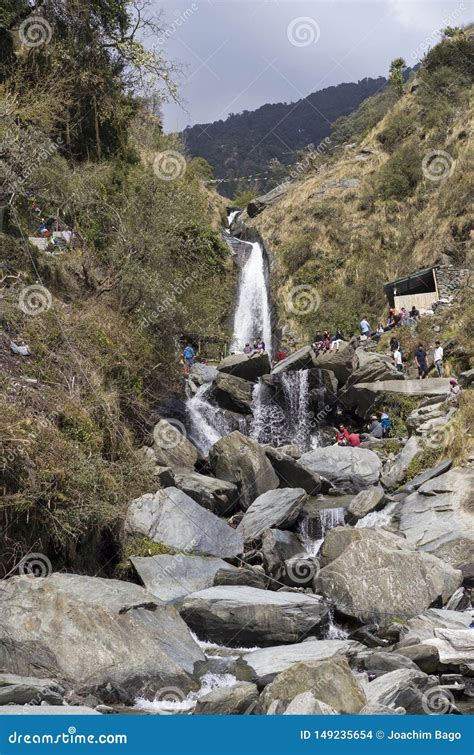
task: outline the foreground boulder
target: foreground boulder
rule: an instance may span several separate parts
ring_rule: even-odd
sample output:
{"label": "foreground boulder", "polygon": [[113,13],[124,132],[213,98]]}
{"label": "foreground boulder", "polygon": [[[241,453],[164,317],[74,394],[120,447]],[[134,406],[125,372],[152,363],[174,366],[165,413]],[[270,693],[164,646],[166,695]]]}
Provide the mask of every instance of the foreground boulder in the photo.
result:
{"label": "foreground boulder", "polygon": [[377,511],[383,508],[386,499],[384,491],[380,485],[376,485],[361,491],[358,495],[354,497],[349,506],[347,519],[350,524],[354,524],[369,513],[373,511]]}
{"label": "foreground boulder", "polygon": [[48,673],[79,690],[110,684],[126,689],[130,693],[152,695],[163,686],[177,686],[186,692],[196,686],[192,678],[195,663],[204,660],[202,652],[174,607],[164,605],[142,587],[122,581],[58,573],[44,578],[14,577],[2,583],[2,618],[0,624],[0,666],[7,671],[41,677]]}
{"label": "foreground boulder", "polygon": [[444,603],[462,582],[462,573],[438,558],[403,547],[398,543],[394,546],[387,537],[374,532],[372,536],[353,541],[338,557],[320,571],[315,580],[315,591],[332,601],[339,612],[364,622],[388,622],[389,617],[409,617],[421,612],[435,601],[441,599]]}
{"label": "foreground boulder", "polygon": [[165,419],[161,419],[156,425],[153,431],[153,437],[154,441],[152,449],[154,453],[154,457],[157,465],[167,467],[181,471],[183,469],[193,469],[198,457],[198,451],[193,445],[184,435],[176,424],[173,424]]}
{"label": "foreground boulder", "polygon": [[307,495],[302,488],[279,488],[281,489],[268,491],[257,498],[246,511],[237,529],[245,542],[255,540],[267,529],[280,527],[288,530],[296,521],[303,505],[307,499]]}
{"label": "foreground boulder", "polygon": [[248,381],[228,373],[218,372],[217,376],[213,384],[213,394],[218,405],[224,409],[243,414],[252,414],[252,399],[253,385]]}
{"label": "foreground boulder", "polygon": [[316,474],[328,480],[341,491],[356,493],[365,488],[378,482],[382,466],[381,460],[372,450],[355,447],[330,446],[330,447],[317,448],[302,455],[297,463],[304,469],[312,474]]}
{"label": "foreground boulder", "polygon": [[194,472],[182,472],[174,474],[174,482],[170,485],[181,490],[202,506],[219,516],[229,516],[236,510],[238,503],[238,491],[237,486],[227,481],[204,475]]}
{"label": "foreground boulder", "polygon": [[408,396],[422,399],[426,397],[436,396],[445,397],[449,388],[449,378],[428,378],[423,380],[389,380],[360,383],[352,385],[340,396],[341,401],[348,410],[354,410],[358,416],[367,420],[377,407],[385,403],[394,396]]}
{"label": "foreground boulder", "polygon": [[257,711],[259,696],[257,687],[253,684],[248,682],[241,682],[228,687],[223,687],[215,689],[198,699],[194,712],[195,715],[248,715]]}
{"label": "foreground boulder", "polygon": [[474,470],[467,468],[455,468],[424,483],[413,493],[406,498],[400,513],[400,530],[411,543],[419,550],[436,555],[453,566],[461,569],[466,576],[471,573],[474,550],[474,512],[472,506],[474,483]]}
{"label": "foreground boulder", "polygon": [[[398,669],[382,675],[364,686],[364,690],[369,705],[383,705],[395,709],[402,706],[408,714],[420,714],[429,713],[428,701],[424,694],[435,685],[435,681],[420,670],[404,669]],[[434,710],[430,712],[438,712]]]}
{"label": "foreground boulder", "polygon": [[[336,715],[337,711],[330,706],[314,697],[313,692],[306,692],[300,694],[295,697],[282,713],[285,715]],[[266,712],[269,714],[270,710]]]}
{"label": "foreground boulder", "polygon": [[292,457],[279,448],[266,447],[265,452],[272,465],[277,475],[281,485],[284,487],[295,487],[302,488],[310,495],[316,495],[322,490],[322,481],[320,475],[312,472],[297,463],[297,458],[300,458],[301,454],[296,458]]}
{"label": "foreground boulder", "polygon": [[275,592],[245,587],[214,587],[186,596],[179,604],[180,613],[186,622],[199,638],[230,646],[267,646],[275,644],[297,642],[302,637],[316,633],[321,622],[327,615],[327,608],[320,597],[294,592]]}
{"label": "foreground boulder", "polygon": [[286,706],[298,695],[310,691],[314,697],[334,709],[341,714],[356,714],[363,708],[367,701],[364,693],[351,671],[346,658],[332,658],[324,660],[297,663],[281,673],[267,686],[262,694],[261,701],[262,708],[265,713],[272,703],[278,700]]}
{"label": "foreground boulder", "polygon": [[0,673],[0,706],[11,704],[20,705],[39,705],[44,703],[50,705],[62,705],[65,691],[57,682],[51,679],[45,679],[30,677],[24,677],[13,674]]}
{"label": "foreground boulder", "polygon": [[218,440],[209,451],[209,458],[212,469],[217,478],[225,480],[237,485],[241,509],[246,510],[255,499],[260,495],[279,486],[279,480],[268,459],[263,448],[255,441],[236,431]]}
{"label": "foreground boulder", "polygon": [[277,646],[255,650],[241,657],[236,664],[236,672],[239,678],[253,681],[260,686],[264,686],[269,683],[280,673],[301,661],[305,662],[321,660],[335,656],[353,657],[358,652],[362,651],[366,648],[361,643],[351,640],[315,640],[311,639],[297,644]]}
{"label": "foreground boulder", "polygon": [[128,510],[125,525],[126,533],[133,536],[142,536],[174,549],[226,558],[242,553],[243,545],[241,536],[225,522],[209,511],[200,506],[191,498],[176,488],[170,487],[153,494],[147,494],[131,502]]}
{"label": "foreground boulder", "polygon": [[261,354],[256,354],[250,357],[244,354],[234,354],[227,357],[219,363],[217,370],[220,372],[227,373],[251,382],[257,382],[258,378],[266,374],[270,373],[271,369],[269,356],[266,352]]}

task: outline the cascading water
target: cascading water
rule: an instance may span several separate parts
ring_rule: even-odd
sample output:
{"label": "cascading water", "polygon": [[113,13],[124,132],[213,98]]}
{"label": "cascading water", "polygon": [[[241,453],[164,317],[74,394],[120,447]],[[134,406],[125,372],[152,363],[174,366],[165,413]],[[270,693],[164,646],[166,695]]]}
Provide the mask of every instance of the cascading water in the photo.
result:
{"label": "cascading water", "polygon": [[267,353],[271,354],[271,343],[272,339],[271,326],[271,317],[263,249],[259,242],[250,243],[251,251],[249,256],[242,268],[239,286],[238,300],[234,318],[234,330],[231,351],[242,352],[246,344],[252,342],[256,337],[261,337],[264,341]]}
{"label": "cascading water", "polygon": [[308,451],[311,445],[311,424],[312,416],[309,410],[309,374],[307,370],[295,370],[282,375],[276,391],[261,380],[254,390],[253,399],[253,420],[251,428],[251,436],[260,443],[266,443],[276,446],[291,444],[295,445],[303,452]]}
{"label": "cascading water", "polygon": [[235,211],[231,211],[228,215],[227,221],[228,223],[228,228],[230,228],[235,218],[241,211],[242,210],[233,210]]}
{"label": "cascading water", "polygon": [[204,384],[198,390],[195,395],[186,402],[188,433],[189,438],[203,455],[207,454],[212,445],[225,435],[237,429],[245,434],[247,429],[246,419],[243,417],[232,422],[228,419],[223,410],[213,403],[210,397],[211,389],[211,384]]}
{"label": "cascading water", "polygon": [[341,507],[336,507],[332,508],[327,508],[319,510],[320,533],[320,537],[314,539],[314,534],[309,532],[308,520],[302,520],[300,527],[300,537],[308,554],[312,556],[317,556],[326,535],[329,530],[340,525],[344,525],[345,519],[345,509]]}

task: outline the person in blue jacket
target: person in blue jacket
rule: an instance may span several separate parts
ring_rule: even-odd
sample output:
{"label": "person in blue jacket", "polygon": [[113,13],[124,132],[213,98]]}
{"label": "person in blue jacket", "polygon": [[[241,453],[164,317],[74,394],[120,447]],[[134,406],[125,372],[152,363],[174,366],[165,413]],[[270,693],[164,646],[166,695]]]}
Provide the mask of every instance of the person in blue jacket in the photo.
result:
{"label": "person in blue jacket", "polygon": [[183,356],[185,363],[187,366],[191,366],[193,364],[194,356],[195,353],[193,347],[189,344],[187,344],[183,351]]}

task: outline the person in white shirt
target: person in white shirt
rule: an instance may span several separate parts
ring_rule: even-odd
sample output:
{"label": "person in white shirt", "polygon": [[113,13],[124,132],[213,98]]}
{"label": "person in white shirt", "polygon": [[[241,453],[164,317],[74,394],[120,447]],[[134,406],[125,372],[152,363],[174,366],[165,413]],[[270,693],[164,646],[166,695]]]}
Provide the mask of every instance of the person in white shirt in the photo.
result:
{"label": "person in white shirt", "polygon": [[439,377],[443,377],[443,362],[444,352],[439,340],[435,343],[434,358],[434,363]]}
{"label": "person in white shirt", "polygon": [[403,363],[401,351],[398,348],[394,350],[393,355],[394,365],[395,363],[396,368],[399,372],[403,372]]}
{"label": "person in white shirt", "polygon": [[370,325],[367,319],[367,317],[365,317],[360,321],[360,325],[361,335],[366,337],[370,337]]}

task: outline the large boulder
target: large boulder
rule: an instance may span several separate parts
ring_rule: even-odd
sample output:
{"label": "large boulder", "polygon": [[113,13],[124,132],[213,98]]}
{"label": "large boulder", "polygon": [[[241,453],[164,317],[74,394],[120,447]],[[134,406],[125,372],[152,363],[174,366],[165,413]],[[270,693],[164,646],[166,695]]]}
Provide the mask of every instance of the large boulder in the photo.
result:
{"label": "large boulder", "polygon": [[352,344],[343,342],[340,346],[338,350],[334,349],[330,351],[321,353],[316,356],[314,360],[314,366],[333,372],[340,385],[344,384],[357,366],[357,359],[354,348]]}
{"label": "large boulder", "polygon": [[267,353],[256,354],[250,357],[245,354],[234,354],[227,357],[218,364],[218,371],[224,373],[228,373],[240,378],[253,382],[257,382],[258,378],[266,374],[270,373],[271,369],[269,356]]}
{"label": "large boulder", "polygon": [[314,449],[302,455],[297,463],[309,473],[319,475],[330,481],[336,488],[348,493],[357,493],[361,490],[378,482],[382,466],[382,462],[372,450],[356,447],[330,446]]}
{"label": "large boulder", "polygon": [[406,498],[400,512],[400,530],[411,543],[424,552],[433,554],[467,574],[473,561],[474,549],[474,512],[472,506],[474,483],[474,470],[470,468],[454,468],[446,473],[430,480],[421,485],[418,490]]}
{"label": "large boulder", "polygon": [[387,461],[383,468],[381,481],[386,489],[393,490],[406,478],[409,467],[412,461],[422,452],[423,448],[421,442],[416,436],[412,436],[407,441],[400,453],[397,454],[394,460]]}
{"label": "large boulder", "polygon": [[419,489],[424,483],[449,471],[452,465],[452,459],[447,459],[417,475],[413,478],[401,488],[400,487],[398,492],[406,492],[410,493]]}
{"label": "large boulder", "polygon": [[0,706],[12,704],[19,705],[40,705],[44,704],[53,705],[62,705],[65,689],[52,679],[47,679],[19,676],[15,674],[0,673]]}
{"label": "large boulder", "polygon": [[434,609],[432,608],[414,617],[408,619],[403,631],[403,638],[397,646],[397,653],[400,647],[406,647],[423,642],[428,639],[434,638],[436,629],[444,629],[458,631],[462,631],[468,628],[471,622],[471,617],[470,612],[465,612],[443,609]]}
{"label": "large boulder", "polygon": [[379,485],[375,485],[364,490],[357,494],[352,500],[348,508],[348,512],[347,519],[350,524],[354,524],[369,513],[373,511],[377,511],[383,508],[386,498],[383,488]]}
{"label": "large boulder", "polygon": [[306,346],[301,349],[293,353],[286,358],[277,363],[277,364],[272,370],[272,375],[278,375],[293,370],[305,369],[312,368],[314,365],[315,354],[311,346]]}
{"label": "large boulder", "polygon": [[298,537],[294,533],[277,529],[268,529],[263,532],[261,551],[265,566],[266,572],[275,579],[282,581],[287,575],[285,562],[295,556],[301,553],[302,547],[301,542]]}
{"label": "large boulder", "polygon": [[152,448],[156,464],[160,466],[169,467],[176,470],[193,469],[198,457],[198,452],[191,442],[186,438],[177,422],[173,424],[165,419],[161,419],[155,426],[153,432],[154,443]]}
{"label": "large boulder", "polygon": [[174,475],[174,480],[171,486],[181,490],[194,500],[201,506],[211,511],[219,516],[229,516],[234,512],[238,505],[238,490],[236,485],[230,482],[194,472],[176,472]]}
{"label": "large boulder", "polygon": [[180,602],[179,610],[182,616],[199,638],[230,646],[267,646],[280,643],[293,643],[308,635],[317,633],[320,624],[327,614],[327,608],[319,596],[308,595],[297,592],[276,592],[244,587],[213,587],[187,596]]}
{"label": "large boulder", "polygon": [[351,374],[347,380],[345,387],[346,391],[349,386],[359,383],[370,383],[378,381],[393,380],[404,380],[403,374],[398,371],[388,358],[382,355],[374,353],[369,353],[358,347],[356,354],[358,362],[358,366]]}
{"label": "large boulder", "polygon": [[218,405],[224,409],[243,414],[252,414],[252,402],[253,384],[248,381],[231,374],[222,372],[218,372],[213,384],[213,394]]}
{"label": "large boulder", "polygon": [[382,404],[388,402],[390,398],[408,396],[421,399],[433,396],[445,397],[449,388],[449,378],[429,378],[422,380],[411,379],[407,380],[387,380],[352,384],[340,397],[341,401],[348,410],[354,410],[358,416],[364,419],[368,419],[375,409]]}
{"label": "large boulder", "polygon": [[250,505],[237,529],[245,542],[256,540],[264,530],[274,527],[288,529],[294,524],[307,498],[305,491],[301,488],[281,488],[276,490],[272,490],[262,494]]}
{"label": "large boulder", "polygon": [[279,486],[279,480],[268,459],[263,448],[254,440],[245,436],[236,430],[218,441],[209,450],[209,458],[212,469],[217,478],[229,481],[237,485],[241,509],[246,510],[255,499],[260,495]]}
{"label": "large boulder", "polygon": [[380,676],[363,686],[369,705],[382,705],[394,708],[402,707],[410,714],[421,714],[429,712],[426,708],[427,704],[424,695],[435,683],[433,679],[429,677],[420,670],[406,669],[398,669]]}
{"label": "large boulder", "polygon": [[43,677],[46,671],[79,691],[109,684],[124,688],[131,694],[153,695],[164,686],[177,686],[186,692],[196,686],[192,678],[195,664],[205,660],[200,648],[174,607],[163,604],[141,586],[123,581],[55,573],[48,577],[36,578],[26,576],[14,577],[2,583],[2,617],[0,623],[0,668],[13,673]]}
{"label": "large boulder", "polygon": [[390,617],[409,617],[418,614],[440,598],[444,603],[462,582],[462,574],[443,561],[428,554],[417,552],[409,548],[401,548],[400,543],[393,544],[387,537],[374,531],[372,536],[353,541],[343,552],[320,571],[315,580],[315,591],[332,601],[339,612],[364,622],[388,622]]}
{"label": "large boulder", "polygon": [[275,471],[281,484],[284,486],[303,488],[309,495],[316,495],[321,491],[322,485],[321,477],[317,473],[313,473],[303,467],[297,463],[297,459],[288,455],[281,448],[266,447],[265,452]]}
{"label": "large boulder", "polygon": [[196,385],[199,386],[212,382],[218,373],[215,367],[203,363],[195,362],[191,367],[188,374],[189,379]]}
{"label": "large boulder", "polygon": [[351,671],[346,659],[334,657],[325,660],[300,662],[293,665],[288,669],[280,673],[264,690],[261,697],[262,710],[266,712],[271,704],[277,699],[287,706],[296,696],[306,692],[311,692],[315,698],[330,706],[340,714],[356,714],[363,708],[367,701],[364,693]]}
{"label": "large boulder", "polygon": [[216,575],[223,570],[239,573],[239,569],[230,565],[218,558],[178,554],[176,555],[159,555],[147,557],[131,557],[131,562],[145,587],[149,592],[164,602],[172,602],[190,593],[198,591],[214,585]]}
{"label": "large boulder", "polygon": [[363,644],[352,640],[316,640],[310,639],[306,641],[291,645],[277,646],[255,650],[242,656],[236,663],[236,671],[238,678],[254,681],[260,687],[268,684],[279,674],[299,662],[308,662],[321,660],[337,656],[353,657],[359,652],[365,649]]}
{"label": "large boulder", "polygon": [[355,542],[362,541],[366,542],[368,550],[370,550],[370,542],[374,541],[386,543],[388,547],[398,550],[405,550],[410,547],[403,538],[398,535],[385,530],[371,527],[361,528],[357,528],[341,526],[337,526],[329,531],[325,536],[320,551],[321,561],[325,566],[340,557],[350,545]]}
{"label": "large boulder", "polygon": [[425,640],[424,644],[435,648],[438,653],[441,664],[445,666],[458,668],[463,672],[471,676],[474,674],[474,651],[473,630],[469,629],[459,630],[435,628],[433,638]]}
{"label": "large boulder", "polygon": [[215,689],[199,698],[196,704],[194,711],[195,715],[247,715],[253,713],[258,707],[259,696],[257,686],[249,682],[241,682],[230,686],[222,687]]}
{"label": "large boulder", "polygon": [[126,534],[145,537],[171,548],[188,552],[230,558],[243,552],[243,544],[241,535],[213,513],[198,505],[194,500],[177,488],[170,487],[153,494],[145,494],[131,503],[128,509],[125,525]]}

